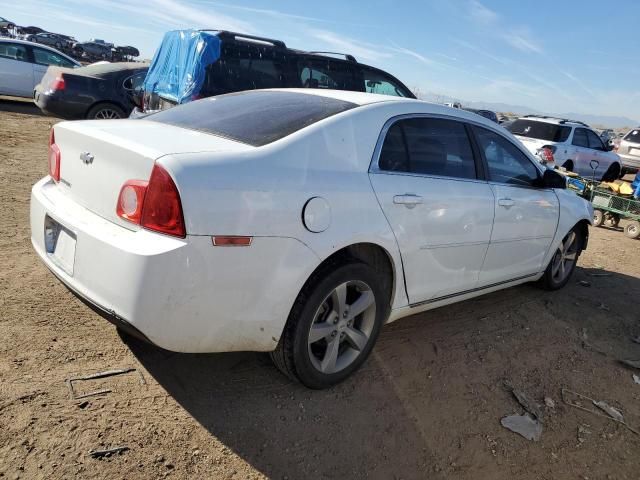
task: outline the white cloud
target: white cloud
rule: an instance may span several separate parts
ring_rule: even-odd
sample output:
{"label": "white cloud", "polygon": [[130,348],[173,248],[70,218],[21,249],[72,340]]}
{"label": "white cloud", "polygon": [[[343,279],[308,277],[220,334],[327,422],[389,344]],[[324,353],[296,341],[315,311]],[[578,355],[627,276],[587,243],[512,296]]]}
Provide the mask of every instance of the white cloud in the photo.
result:
{"label": "white cloud", "polygon": [[502,37],[512,46],[517,49],[527,53],[542,53],[543,49],[538,45],[536,40],[532,36],[528,28],[522,27],[511,30]]}
{"label": "white cloud", "polygon": [[411,57],[427,65],[432,66],[436,64],[436,62],[415,51],[402,47],[392,42],[392,46],[388,48],[395,52],[403,54]]}
{"label": "white cloud", "polygon": [[367,60],[376,61],[391,57],[392,55],[383,51],[382,47],[358,41],[348,37],[340,35],[332,31],[316,29],[312,29],[309,33],[314,38],[323,42],[329,48],[340,53],[348,53],[354,55],[357,59],[362,58]]}
{"label": "white cloud", "polygon": [[472,21],[481,25],[490,25],[494,23],[498,20],[499,16],[497,13],[490,9],[485,6],[477,0],[469,0],[468,5],[468,14]]}

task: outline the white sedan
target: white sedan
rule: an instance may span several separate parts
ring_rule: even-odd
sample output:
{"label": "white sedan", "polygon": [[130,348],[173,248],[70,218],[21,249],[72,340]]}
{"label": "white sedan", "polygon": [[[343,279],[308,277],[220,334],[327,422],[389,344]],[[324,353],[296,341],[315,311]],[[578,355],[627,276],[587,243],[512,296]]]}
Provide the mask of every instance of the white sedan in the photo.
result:
{"label": "white sedan", "polygon": [[566,189],[563,176],[545,169],[505,129],[472,113],[413,100],[361,93],[307,89],[251,91],[200,100],[137,120],[62,122],[52,128],[49,155],[50,174],[33,186],[31,204],[32,243],[42,260],[63,283],[121,328],[166,349],[182,352],[269,351],[280,370],[311,388],[323,388],[339,382],[355,371],[370,353],[383,324],[413,314],[526,282],[539,281],[550,290],[565,286],[586,243],[592,215],[591,205]]}

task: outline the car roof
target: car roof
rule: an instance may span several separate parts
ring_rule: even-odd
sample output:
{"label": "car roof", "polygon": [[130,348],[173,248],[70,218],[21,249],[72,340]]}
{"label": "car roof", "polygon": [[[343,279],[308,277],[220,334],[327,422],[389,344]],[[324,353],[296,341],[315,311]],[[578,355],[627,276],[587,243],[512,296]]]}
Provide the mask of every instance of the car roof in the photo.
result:
{"label": "car roof", "polygon": [[34,44],[34,42],[16,39],[10,38],[0,38],[0,43],[10,43],[27,45],[47,50],[63,56],[67,59],[73,61],[76,65],[81,65],[79,62],[65,54],[55,49],[42,44]]}
{"label": "car roof", "polygon": [[558,125],[562,125],[572,127],[585,127],[591,129],[593,128],[583,122],[577,120],[573,120],[557,117],[548,116],[542,115],[527,115],[518,118],[518,120],[526,120],[535,121],[552,124]]}

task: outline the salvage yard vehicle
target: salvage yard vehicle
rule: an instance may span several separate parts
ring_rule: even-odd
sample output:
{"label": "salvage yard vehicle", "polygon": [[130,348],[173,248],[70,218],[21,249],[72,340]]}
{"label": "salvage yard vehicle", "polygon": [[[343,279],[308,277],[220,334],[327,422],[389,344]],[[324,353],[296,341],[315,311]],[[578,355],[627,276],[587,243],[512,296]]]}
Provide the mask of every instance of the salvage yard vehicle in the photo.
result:
{"label": "salvage yard vehicle", "polygon": [[636,128],[628,132],[622,139],[617,149],[617,154],[620,156],[622,163],[623,174],[632,173],[637,173],[640,169],[640,128]]}
{"label": "salvage yard vehicle", "polygon": [[80,63],[60,52],[48,47],[34,44],[30,42],[16,39],[0,39],[0,95],[6,95],[33,98],[34,88],[40,81],[50,66],[57,66],[71,68],[81,67]]}
{"label": "salvage yard vehicle", "polygon": [[55,68],[50,68],[34,91],[34,100],[36,104],[44,113],[67,119],[114,119],[127,117],[135,106],[134,96],[138,95],[148,69],[148,65],[141,63],[106,63],[91,65],[75,69]]}
{"label": "salvage yard vehicle", "polygon": [[134,110],[134,117],[186,103],[195,99],[246,90],[272,88],[311,88],[348,90],[415,98],[412,92],[396,78],[381,70],[359,63],[352,55],[327,52],[306,52],[287,48],[283,41],[225,31],[209,30],[180,30],[167,32],[155,55],[144,83],[144,96],[140,104],[141,109]]}
{"label": "salvage yard vehicle", "polygon": [[63,36],[58,34],[45,32],[31,35],[28,36],[27,40],[33,42],[38,43],[56,48],[58,50],[69,49],[73,46],[74,42],[70,37]]}
{"label": "salvage yard vehicle", "polygon": [[0,26],[1,28],[12,29],[16,26],[15,23],[5,18],[1,17],[0,18]]}
{"label": "salvage yard vehicle", "polygon": [[[622,172],[620,157],[612,151],[613,147],[604,144],[596,132],[583,122],[546,116],[528,115],[518,119],[506,128],[518,138],[529,151],[540,158],[543,163],[560,166],[583,177],[590,177],[595,174],[595,178],[605,181],[612,181],[619,178]],[[591,169],[591,161],[599,162],[595,173]]]}
{"label": "salvage yard vehicle", "polygon": [[537,280],[548,289],[562,288],[570,279],[581,251],[586,247],[593,212],[589,203],[566,189],[565,177],[544,167],[500,126],[477,115],[412,99],[354,92],[312,89],[251,90],[201,100],[134,120],[60,122],[51,129],[48,175],[33,186],[31,201],[31,239],[36,252],[57,278],[121,329],[171,351],[186,352],[268,351],[281,371],[311,388],[325,388],[345,379],[365,362],[384,323],[518,284]]}
{"label": "salvage yard vehicle", "polygon": [[104,60],[110,60],[112,57],[113,51],[112,47],[102,43],[90,42],[77,42],[73,44],[72,49],[75,55],[79,57],[85,57],[91,60],[101,59]]}

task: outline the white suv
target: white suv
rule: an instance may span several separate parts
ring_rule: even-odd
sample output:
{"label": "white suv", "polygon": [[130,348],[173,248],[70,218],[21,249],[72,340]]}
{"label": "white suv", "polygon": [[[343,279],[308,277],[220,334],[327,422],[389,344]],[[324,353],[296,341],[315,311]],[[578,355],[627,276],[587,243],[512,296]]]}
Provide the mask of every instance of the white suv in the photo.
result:
{"label": "white suv", "polygon": [[596,160],[595,178],[610,181],[617,179],[621,173],[621,163],[620,158],[616,153],[611,151],[612,147],[605,145],[596,132],[583,122],[544,116],[534,116],[530,115],[518,119],[506,128],[519,139],[529,151],[540,158],[542,163],[561,166],[582,176],[587,177],[594,177],[593,161]]}

